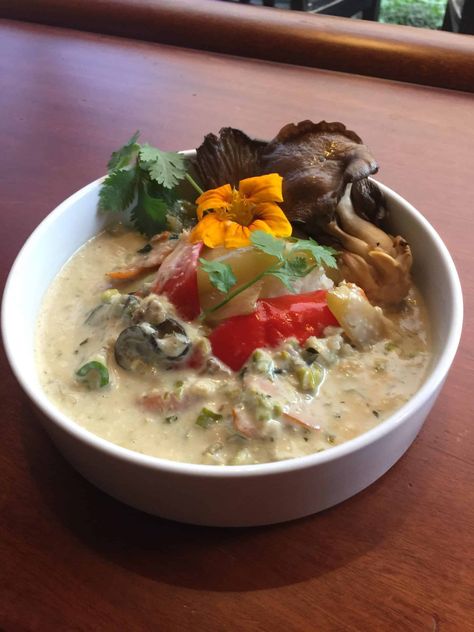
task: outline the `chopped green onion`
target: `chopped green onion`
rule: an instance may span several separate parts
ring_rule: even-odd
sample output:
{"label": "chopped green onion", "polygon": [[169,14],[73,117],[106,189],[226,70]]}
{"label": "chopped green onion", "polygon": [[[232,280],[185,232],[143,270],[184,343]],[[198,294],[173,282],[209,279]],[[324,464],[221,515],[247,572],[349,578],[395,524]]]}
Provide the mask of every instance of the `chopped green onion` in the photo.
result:
{"label": "chopped green onion", "polygon": [[315,393],[323,378],[324,374],[322,367],[315,363],[307,367],[301,366],[296,369],[296,375],[298,379],[299,385],[302,390],[308,392]]}
{"label": "chopped green onion", "polygon": [[274,367],[274,363],[271,355],[267,352],[261,349],[256,349],[252,356],[252,361],[254,364],[256,371],[269,377],[273,377]]}
{"label": "chopped green onion", "polygon": [[199,414],[197,418],[195,424],[203,428],[208,428],[211,424],[216,423],[222,421],[223,417],[221,414],[213,412],[207,408],[203,408]]}
{"label": "chopped green onion", "polygon": [[109,384],[109,373],[107,367],[102,363],[98,361],[90,361],[79,368],[76,372],[76,376],[80,382],[85,382],[90,389],[94,389],[101,388]]}

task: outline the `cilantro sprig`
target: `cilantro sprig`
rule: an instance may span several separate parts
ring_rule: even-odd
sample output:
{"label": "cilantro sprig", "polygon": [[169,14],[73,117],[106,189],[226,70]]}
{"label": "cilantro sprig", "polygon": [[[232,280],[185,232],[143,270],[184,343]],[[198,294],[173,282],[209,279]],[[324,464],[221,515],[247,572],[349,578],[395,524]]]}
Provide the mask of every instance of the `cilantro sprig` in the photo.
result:
{"label": "cilantro sprig", "polygon": [[237,282],[237,280],[230,265],[215,261],[209,261],[203,258],[199,258],[200,266],[201,269],[208,274],[211,284],[223,293],[227,293]]}
{"label": "cilantro sprig", "polygon": [[203,191],[189,174],[186,159],[182,154],[162,151],[147,144],[138,144],[139,132],[137,131],[123,147],[113,152],[108,163],[108,174],[101,185],[98,207],[101,212],[129,212],[131,220],[137,230],[149,236],[164,230],[167,226],[167,215],[177,198],[175,188],[186,179],[200,195]]}
{"label": "cilantro sprig", "polygon": [[274,276],[280,280],[290,292],[294,292],[293,284],[296,279],[304,277],[316,268],[322,265],[329,268],[337,268],[335,256],[338,252],[330,247],[320,245],[312,239],[294,239],[290,242],[275,237],[263,231],[252,231],[250,241],[255,248],[275,258],[276,262],[261,272],[244,284],[231,291],[233,287],[238,283],[230,265],[217,261],[210,261],[200,258],[200,267],[202,271],[208,274],[211,284],[226,296],[217,304],[204,312],[204,316],[216,311],[261,279],[265,276]]}

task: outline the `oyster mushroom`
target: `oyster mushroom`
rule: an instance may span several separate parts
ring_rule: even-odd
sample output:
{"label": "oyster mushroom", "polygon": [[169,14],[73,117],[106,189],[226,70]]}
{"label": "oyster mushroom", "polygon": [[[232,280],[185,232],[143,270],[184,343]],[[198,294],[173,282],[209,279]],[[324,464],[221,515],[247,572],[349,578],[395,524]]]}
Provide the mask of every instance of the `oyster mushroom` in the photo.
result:
{"label": "oyster mushroom", "polygon": [[219,136],[208,134],[196,152],[195,166],[198,177],[205,190],[215,188],[225,184],[237,187],[240,180],[250,177],[260,175],[261,171],[260,158],[261,151],[268,144],[263,141],[252,140],[240,130],[233,128],[228,127],[220,129]]}
{"label": "oyster mushroom", "polygon": [[402,237],[392,237],[379,227],[386,214],[383,194],[373,181],[368,180],[368,176],[377,171],[377,164],[359,137],[340,123],[333,123],[304,121],[285,126],[263,152],[262,157],[264,171],[275,171],[284,177],[283,185],[284,209],[289,219],[297,225],[303,223],[304,231],[322,241],[331,243],[340,249],[339,268],[342,278],[362,287],[371,301],[378,304],[399,304],[409,291],[412,259],[410,248]]}
{"label": "oyster mushroom", "polygon": [[315,232],[320,223],[326,224],[331,218],[337,205],[345,190],[348,183],[363,179],[379,170],[377,164],[357,134],[347,129],[343,124],[335,122],[331,123],[323,121],[317,124],[307,120],[296,124],[289,124],[282,128],[276,137],[267,145],[262,154],[262,166],[265,173],[276,172],[283,176],[283,209],[291,222],[305,222],[307,232]]}
{"label": "oyster mushroom", "polygon": [[337,206],[333,218],[325,227],[326,234],[332,236],[335,242],[342,246],[338,262],[339,271],[343,279],[356,284],[363,289],[371,302],[377,304],[398,305],[407,296],[411,283],[410,271],[412,264],[412,254],[408,244],[401,236],[393,237],[357,214],[351,200],[351,187],[349,186]]}
{"label": "oyster mushroom", "polygon": [[392,246],[390,254],[378,247],[368,252],[366,257],[347,251],[343,251],[340,256],[339,267],[343,278],[354,283],[363,288],[367,296],[372,303],[390,305],[397,305],[407,296],[410,286],[410,271],[412,264],[412,255],[409,245],[401,236],[393,238]]}

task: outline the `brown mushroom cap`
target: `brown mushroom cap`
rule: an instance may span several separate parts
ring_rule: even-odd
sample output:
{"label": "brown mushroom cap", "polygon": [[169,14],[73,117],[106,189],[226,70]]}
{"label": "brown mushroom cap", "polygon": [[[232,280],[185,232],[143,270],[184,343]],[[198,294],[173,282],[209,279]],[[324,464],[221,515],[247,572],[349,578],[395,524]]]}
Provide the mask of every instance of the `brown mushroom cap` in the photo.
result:
{"label": "brown mushroom cap", "polygon": [[338,203],[344,193],[347,184],[366,178],[378,170],[378,165],[368,149],[357,134],[349,130],[341,123],[323,121],[317,124],[307,120],[299,123],[286,125],[262,152],[263,173],[276,172],[283,176],[283,208],[290,221],[304,222],[310,227],[316,223],[330,221]]}

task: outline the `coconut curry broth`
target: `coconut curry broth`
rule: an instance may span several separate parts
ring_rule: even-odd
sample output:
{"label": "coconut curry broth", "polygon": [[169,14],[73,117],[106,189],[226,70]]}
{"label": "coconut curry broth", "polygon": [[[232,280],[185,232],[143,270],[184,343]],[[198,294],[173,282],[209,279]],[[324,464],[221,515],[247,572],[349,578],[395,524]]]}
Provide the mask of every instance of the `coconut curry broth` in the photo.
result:
{"label": "coconut curry broth", "polygon": [[[207,360],[199,372],[186,366],[186,360],[153,366],[136,364],[131,370],[121,369],[114,357],[114,345],[121,331],[138,320],[132,306],[115,292],[103,294],[110,287],[104,275],[143,245],[143,240],[135,233],[112,235],[104,232],[82,247],[64,267],[48,291],[42,308],[37,335],[37,361],[42,385],[49,398],[65,413],[92,432],[114,443],[142,453],[179,461],[212,464],[247,464],[279,460],[321,451],[359,435],[378,424],[413,395],[422,383],[429,359],[427,319],[418,292],[413,288],[402,312],[388,315],[398,333],[393,337],[385,337],[363,351],[350,346],[339,328],[327,328],[323,339],[310,338],[302,347],[294,340],[287,341],[277,350],[258,350],[239,373],[233,372],[211,356],[205,326],[183,323],[190,343]],[[75,376],[78,368],[91,361],[98,361],[108,366],[110,381],[106,387],[92,390]],[[168,301],[162,297],[141,304],[141,314],[179,319]],[[128,284],[120,292],[131,292],[134,288]]]}

